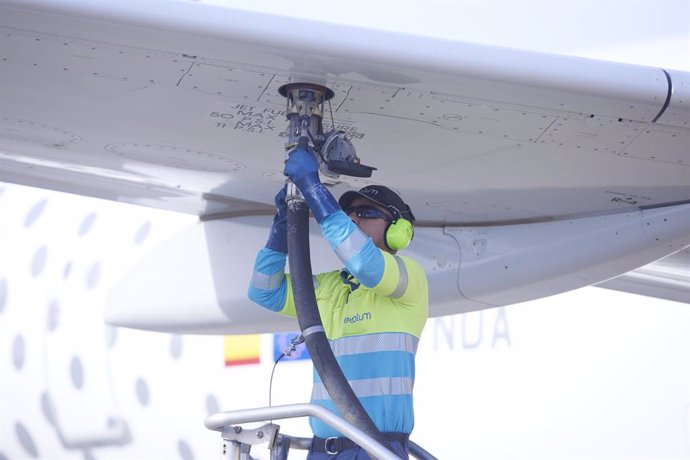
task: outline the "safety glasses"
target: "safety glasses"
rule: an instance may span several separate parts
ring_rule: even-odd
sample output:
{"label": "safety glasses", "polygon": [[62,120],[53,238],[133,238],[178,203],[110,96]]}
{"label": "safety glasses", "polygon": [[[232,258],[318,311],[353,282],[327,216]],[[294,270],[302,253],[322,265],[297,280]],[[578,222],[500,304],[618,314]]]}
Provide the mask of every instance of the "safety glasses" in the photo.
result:
{"label": "safety glasses", "polygon": [[383,211],[379,209],[372,206],[366,205],[362,205],[360,206],[350,207],[345,210],[345,213],[349,215],[349,214],[353,213],[359,218],[372,219],[379,218],[387,221],[391,221],[391,217]]}

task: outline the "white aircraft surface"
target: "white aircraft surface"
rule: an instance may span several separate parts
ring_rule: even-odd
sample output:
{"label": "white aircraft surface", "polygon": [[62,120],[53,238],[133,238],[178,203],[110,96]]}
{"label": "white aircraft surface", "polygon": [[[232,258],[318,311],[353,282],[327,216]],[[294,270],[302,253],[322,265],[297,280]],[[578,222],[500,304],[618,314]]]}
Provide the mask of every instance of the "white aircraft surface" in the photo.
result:
{"label": "white aircraft surface", "polygon": [[[429,272],[432,314],[419,349],[413,439],[440,458],[680,458],[690,457],[690,251],[690,108],[690,2],[684,1],[640,2],[406,2],[382,6],[353,2],[337,7],[306,3],[136,2],[33,1],[0,2],[0,222],[0,299],[1,381],[0,458],[204,458],[219,455],[220,436],[203,428],[203,419],[212,412],[267,405],[274,332],[295,330],[297,325],[251,305],[245,295],[254,255],[265,240],[284,156],[285,104],[277,87],[292,80],[324,84],[336,92],[323,123],[348,132],[364,163],[378,167],[372,179],[330,178],[334,194],[375,181],[391,185],[409,201],[420,223],[409,251]],[[311,371],[307,360],[277,365],[272,404],[309,401]],[[224,366],[224,333],[259,334],[258,365]],[[312,247],[315,272],[338,264],[313,229]],[[308,435],[306,421],[280,422],[291,434]]]}

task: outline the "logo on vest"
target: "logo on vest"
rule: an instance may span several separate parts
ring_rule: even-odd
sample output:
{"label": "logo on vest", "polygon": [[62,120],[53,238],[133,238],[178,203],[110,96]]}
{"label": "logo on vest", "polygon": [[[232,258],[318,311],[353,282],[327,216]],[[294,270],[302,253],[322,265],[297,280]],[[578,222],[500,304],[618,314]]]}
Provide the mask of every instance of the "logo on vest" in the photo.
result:
{"label": "logo on vest", "polygon": [[373,317],[372,316],[370,312],[365,312],[367,313],[360,314],[358,313],[352,316],[344,318],[344,324],[355,323],[362,321],[369,320]]}

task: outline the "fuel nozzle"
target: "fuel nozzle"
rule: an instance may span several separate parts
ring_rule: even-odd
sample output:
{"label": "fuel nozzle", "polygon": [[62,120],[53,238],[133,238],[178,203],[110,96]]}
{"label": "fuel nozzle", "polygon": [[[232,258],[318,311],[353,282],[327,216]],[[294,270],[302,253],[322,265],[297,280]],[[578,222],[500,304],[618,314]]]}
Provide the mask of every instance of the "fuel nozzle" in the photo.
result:
{"label": "fuel nozzle", "polygon": [[325,102],[333,98],[335,93],[330,89],[324,86],[308,83],[291,83],[279,87],[279,93],[287,99],[287,106],[286,115],[289,122],[288,141],[285,146],[286,152],[306,143],[317,155],[322,173],[331,178],[337,178],[341,175],[360,177],[371,177],[372,173],[376,168],[361,164],[353,145],[344,132],[334,130],[323,133],[323,118]]}

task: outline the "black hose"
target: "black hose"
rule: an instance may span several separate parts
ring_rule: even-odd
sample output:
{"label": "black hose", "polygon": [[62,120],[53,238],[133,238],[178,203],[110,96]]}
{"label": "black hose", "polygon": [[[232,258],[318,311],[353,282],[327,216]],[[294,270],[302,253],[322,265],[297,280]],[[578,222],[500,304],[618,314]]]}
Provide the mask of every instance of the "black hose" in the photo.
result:
{"label": "black hose", "polygon": [[[315,368],[328,393],[345,420],[375,439],[383,445],[389,445],[366,412],[347,381],[331,349],[322,324],[314,292],[309,244],[309,208],[304,201],[296,199],[288,201],[288,246],[291,281],[298,322]],[[308,333],[309,328],[314,328],[317,332]]]}

